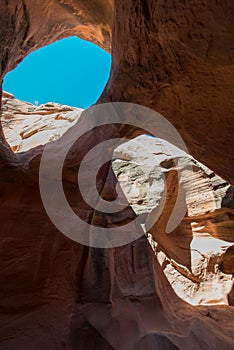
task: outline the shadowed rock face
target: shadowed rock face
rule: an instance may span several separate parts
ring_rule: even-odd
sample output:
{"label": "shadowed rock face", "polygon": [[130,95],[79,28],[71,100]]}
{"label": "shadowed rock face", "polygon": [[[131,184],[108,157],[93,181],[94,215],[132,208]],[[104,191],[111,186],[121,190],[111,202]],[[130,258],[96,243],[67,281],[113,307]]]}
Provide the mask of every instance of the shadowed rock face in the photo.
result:
{"label": "shadowed rock face", "polygon": [[[168,143],[143,135],[118,147],[114,152],[113,173],[101,168],[101,177],[106,174],[102,189],[103,198],[113,199],[116,176],[130,205],[126,211],[116,217],[93,211],[92,221],[107,225],[134,219],[136,215],[152,212],[159,207],[164,190],[164,177],[167,184],[167,200],[161,217],[148,232],[148,241],[143,237],[128,245],[113,249],[95,249],[82,246],[71,241],[57,231],[48,218],[41,202],[38,186],[38,157],[42,149],[40,144],[58,139],[63,144],[63,134],[77,122],[82,124],[81,110],[52,103],[36,106],[14,99],[11,95],[4,93],[3,104],[3,126],[8,141],[16,151],[25,151],[21,155],[24,162],[18,167],[9,170],[6,166],[1,168],[1,250],[1,301],[1,343],[4,349],[32,348],[37,349],[54,347],[72,349],[163,349],[209,348],[210,336],[217,350],[224,341],[227,350],[233,346],[231,338],[233,313],[229,304],[233,304],[232,286],[233,209],[225,205],[230,186],[226,182],[200,163],[193,160],[193,169],[188,168],[189,155]],[[188,212],[176,230],[169,234],[164,233],[178,187],[178,181],[175,170],[174,159],[179,159],[183,181],[181,185],[187,190],[186,201]],[[87,217],[91,209],[83,205],[80,196],[76,191],[76,172],[73,168],[79,161],[79,155],[69,157],[64,179],[64,187],[73,209]],[[191,326],[189,322],[193,322],[193,337],[186,328]],[[201,328],[206,334],[205,340],[200,337]],[[94,142],[102,137],[97,134]],[[186,326],[180,319],[186,319]]]}
{"label": "shadowed rock face", "polygon": [[9,1],[1,1],[0,6],[1,36],[0,35],[1,58],[1,68],[0,79],[7,73],[7,71],[11,70],[29,53],[62,38],[74,35],[76,35],[83,39],[91,41],[110,51],[110,45],[112,18],[113,7],[112,0],[107,1],[99,0],[88,1],[60,0],[53,1],[49,0],[32,2],[28,0],[21,1],[15,0]]}
{"label": "shadowed rock face", "polygon": [[[58,40],[69,36],[76,35],[83,39],[91,41],[110,51],[113,5],[113,1],[96,0],[88,1],[52,0],[31,2],[30,0],[16,0],[4,1],[0,1],[0,21],[1,25],[0,36],[0,88],[2,84],[2,80],[7,72],[13,69],[31,52],[42,47]],[[0,144],[0,149],[1,159],[8,162],[12,162],[16,161],[15,157],[3,146],[7,144],[0,127],[0,137],[4,145]]]}
{"label": "shadowed rock face", "polygon": [[[8,350],[75,349],[127,350],[156,349],[233,349],[233,327],[234,315],[232,306],[234,298],[231,290],[233,269],[233,210],[230,198],[230,190],[227,183],[201,164],[194,161],[195,174],[186,178],[196,184],[194,191],[187,198],[188,213],[176,230],[169,234],[165,234],[165,226],[174,203],[178,182],[173,161],[166,156],[162,163],[168,187],[164,211],[157,223],[148,233],[148,242],[145,236],[128,245],[113,249],[96,249],[83,246],[69,240],[58,231],[49,220],[41,201],[38,180],[39,162],[44,147],[40,146],[16,156],[10,151],[1,131],[0,194],[1,205],[0,212],[0,268],[0,311],[0,349]],[[130,101],[151,107],[166,116],[180,131],[192,155],[227,179],[233,181],[232,133],[233,43],[233,1],[163,1],[115,0],[113,43],[113,67],[110,80],[101,101]],[[0,31],[1,77],[16,66],[29,52],[66,36],[75,35],[91,40],[108,50],[110,43],[111,1],[22,1],[0,1],[1,26]],[[92,137],[84,137],[75,147],[64,166],[64,189],[73,209],[82,211],[85,219],[106,226],[109,219],[86,206],[76,188],[77,166],[85,153],[98,142],[120,134],[120,130],[106,128],[105,132],[96,130]],[[64,127],[73,122],[75,113],[81,126],[86,123],[77,111],[66,110],[57,105],[34,108],[32,118],[34,122],[21,130],[17,140],[22,142],[19,149],[29,140],[33,143],[43,124],[40,116],[49,114],[44,132],[59,121],[57,114],[65,118]],[[130,172],[133,183],[138,178],[144,190],[145,181],[135,166],[130,147],[119,149],[114,169],[123,181],[126,170]],[[98,189],[104,198],[115,199],[115,176],[107,165],[101,169]],[[123,213],[123,221],[134,217],[136,208],[144,210],[144,191],[133,193],[130,209]],[[10,121],[12,116],[22,117],[30,106],[24,106],[21,112],[13,110],[19,101],[11,99],[4,113],[4,122]],[[136,131],[126,128],[121,131],[132,137],[136,135]],[[35,121],[35,113],[40,119]],[[127,185],[126,193],[131,193]]]}
{"label": "shadowed rock face", "polygon": [[[233,183],[234,164],[233,155],[233,112],[234,108],[232,95],[234,76],[233,24],[234,4],[232,0],[218,1],[203,0],[183,1],[145,0],[129,1],[117,0],[115,6],[112,52],[113,56],[113,66],[111,78],[102,100],[135,102],[150,107],[163,114],[180,132],[193,156],[211,168],[217,173]],[[77,35],[85,39],[93,41],[106,49],[110,49],[110,36],[113,8],[112,1],[95,0],[91,1],[39,1],[35,2],[11,0],[0,2],[1,26],[0,41],[1,63],[0,78],[12,69],[30,52],[61,38],[71,35]]]}
{"label": "shadowed rock face", "polygon": [[115,17],[113,35],[113,71],[103,99],[114,101],[127,101],[141,104],[152,108],[166,117],[180,132],[193,156],[233,183],[234,163],[233,150],[234,112],[234,100],[232,96],[234,85],[234,28],[232,19],[234,15],[234,2],[230,0],[221,1],[209,0],[176,1],[152,0],[136,0],[128,1],[120,0],[115,3]]}

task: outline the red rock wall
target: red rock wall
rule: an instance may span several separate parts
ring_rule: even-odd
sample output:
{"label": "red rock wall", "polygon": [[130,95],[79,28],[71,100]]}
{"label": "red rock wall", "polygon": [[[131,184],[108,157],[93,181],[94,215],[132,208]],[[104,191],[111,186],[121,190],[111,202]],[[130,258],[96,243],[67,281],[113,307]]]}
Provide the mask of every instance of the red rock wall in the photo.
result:
{"label": "red rock wall", "polygon": [[[0,311],[0,349],[8,350],[75,349],[129,350],[154,349],[233,349],[233,311],[231,306],[191,306],[176,296],[151,248],[144,237],[132,244],[114,249],[96,249],[84,247],[69,240],[57,231],[48,218],[41,202],[38,183],[38,168],[42,149],[33,150],[19,159],[20,166],[5,147],[0,143],[1,160],[0,165],[0,215],[1,259],[0,287],[1,291]],[[110,81],[102,97],[104,101],[131,101],[152,107],[167,117],[180,131],[193,155],[220,174],[233,181],[232,135],[233,105],[233,1],[198,0],[180,1],[116,0],[113,39],[113,67]],[[109,44],[111,15],[109,2],[99,1],[38,1],[0,0],[1,23],[0,34],[1,76],[17,65],[29,52],[65,36],[76,34],[107,48]],[[73,153],[64,168],[66,190],[72,200],[76,201],[73,179],[78,160]],[[94,138],[78,144],[76,150],[79,155],[102,138],[97,131]],[[113,130],[107,130],[106,137],[113,135]]]}
{"label": "red rock wall", "polygon": [[225,177],[229,182],[233,182],[234,165],[233,148],[234,117],[233,113],[234,107],[233,91],[234,87],[234,28],[233,24],[234,10],[234,2],[230,0],[219,1],[213,0],[143,0],[116,0],[115,5],[115,15],[113,35],[113,71],[104,98],[113,101],[130,101],[151,107],[166,117],[177,129],[184,139],[192,155],[220,175]]}

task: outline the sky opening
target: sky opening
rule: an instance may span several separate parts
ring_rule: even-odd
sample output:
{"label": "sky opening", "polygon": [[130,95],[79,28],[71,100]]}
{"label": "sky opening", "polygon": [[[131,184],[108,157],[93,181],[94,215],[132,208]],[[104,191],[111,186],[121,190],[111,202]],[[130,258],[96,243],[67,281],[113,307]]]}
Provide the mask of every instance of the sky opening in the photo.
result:
{"label": "sky opening", "polygon": [[70,37],[59,41],[48,46],[42,48],[30,54],[12,71],[8,73],[4,79],[3,90],[11,93],[18,99],[38,105],[49,102],[55,102],[81,108],[87,108],[96,102],[101,94],[108,80],[111,66],[111,55],[99,47],[93,44],[75,37]]}

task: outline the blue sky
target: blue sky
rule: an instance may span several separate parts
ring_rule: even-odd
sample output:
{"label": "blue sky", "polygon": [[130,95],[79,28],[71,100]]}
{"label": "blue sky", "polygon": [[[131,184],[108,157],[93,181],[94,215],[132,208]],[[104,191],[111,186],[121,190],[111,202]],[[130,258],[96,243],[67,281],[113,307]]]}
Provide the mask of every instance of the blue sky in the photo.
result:
{"label": "blue sky", "polygon": [[50,102],[54,102],[82,108],[86,108],[96,102],[104,88],[109,76],[111,64],[111,55],[95,45],[75,37],[71,37],[57,42],[36,51],[27,56],[22,63],[17,66],[16,69],[8,73],[4,80],[3,89],[15,95],[16,98],[29,102],[39,104]]}

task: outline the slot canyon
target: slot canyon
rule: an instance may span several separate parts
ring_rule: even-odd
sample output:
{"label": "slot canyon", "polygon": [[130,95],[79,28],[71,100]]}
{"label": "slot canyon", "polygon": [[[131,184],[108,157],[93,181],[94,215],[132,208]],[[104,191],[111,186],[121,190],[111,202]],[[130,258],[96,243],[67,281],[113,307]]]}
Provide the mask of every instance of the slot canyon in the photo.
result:
{"label": "slot canyon", "polygon": [[[118,124],[103,125],[83,134],[73,145],[66,158],[62,172],[63,188],[72,210],[94,227],[111,228],[119,224],[123,227],[138,215],[152,213],[163,197],[162,178],[165,177],[166,187],[165,201],[161,214],[152,227],[139,237],[124,245],[106,248],[84,245],[66,237],[51,221],[43,204],[40,191],[40,166],[45,146],[52,143],[55,150],[52,157],[57,158],[56,148],[63,149],[68,141],[70,128],[75,125],[81,130],[91,123],[85,110],[52,102],[37,106],[20,100],[1,88],[0,173],[0,350],[97,350],[188,350],[232,350],[234,346],[234,289],[233,285],[234,263],[234,158],[233,150],[234,130],[234,0],[0,0],[0,87],[7,73],[14,69],[31,52],[64,38],[75,36],[96,44],[113,55],[110,77],[97,105],[125,103],[143,106],[162,115],[183,138],[189,153],[166,141],[148,134],[145,127],[151,130],[150,121],[146,119],[142,128],[132,127],[126,118]],[[130,205],[115,215],[101,212],[87,204],[77,188],[77,171],[85,155],[98,144],[111,139],[125,137],[129,140],[110,151],[114,160],[101,165],[97,177],[97,189],[101,197],[111,203],[116,197],[116,182],[120,183]],[[175,203],[179,187],[178,171],[183,174],[182,186],[185,190],[186,212],[177,227],[168,233],[166,228]],[[157,164],[152,171],[148,168],[149,160],[140,145],[151,150]]]}

